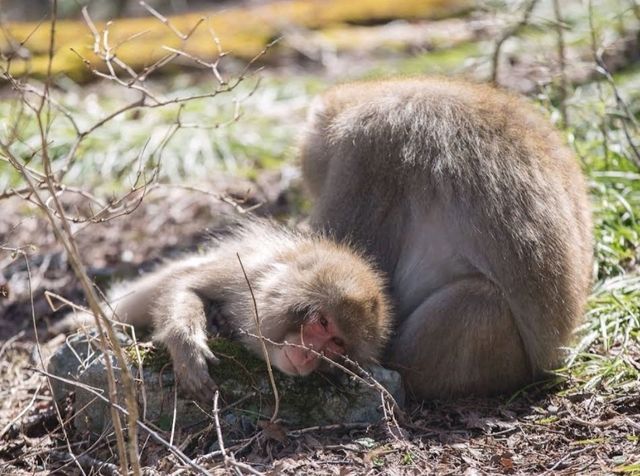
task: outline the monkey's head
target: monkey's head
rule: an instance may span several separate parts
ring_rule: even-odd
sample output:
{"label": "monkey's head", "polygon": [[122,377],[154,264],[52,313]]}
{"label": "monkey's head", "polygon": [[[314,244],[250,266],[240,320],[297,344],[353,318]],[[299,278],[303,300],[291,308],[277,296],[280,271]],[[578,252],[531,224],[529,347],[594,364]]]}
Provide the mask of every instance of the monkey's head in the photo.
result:
{"label": "monkey's head", "polygon": [[271,363],[286,374],[304,376],[320,368],[327,368],[331,365],[320,357],[318,352],[335,361],[344,356],[361,363],[373,362],[377,359],[387,339],[390,328],[390,308],[383,278],[368,261],[348,247],[335,244],[322,238],[302,242],[293,250],[286,252],[269,270],[260,281],[256,295],[261,317],[261,329],[263,336],[282,345],[268,344]]}

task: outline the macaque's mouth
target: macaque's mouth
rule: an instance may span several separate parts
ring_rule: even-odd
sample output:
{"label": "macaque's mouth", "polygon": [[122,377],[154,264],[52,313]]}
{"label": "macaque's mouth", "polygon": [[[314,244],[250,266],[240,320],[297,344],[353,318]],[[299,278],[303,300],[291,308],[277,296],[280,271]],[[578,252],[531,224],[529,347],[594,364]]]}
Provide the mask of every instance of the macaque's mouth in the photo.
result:
{"label": "macaque's mouth", "polygon": [[301,369],[297,366],[289,355],[290,350],[295,350],[294,348],[286,345],[283,349],[283,353],[291,369],[279,369],[288,375],[295,376],[299,376],[303,377],[308,375],[314,371],[317,365],[315,365],[309,369],[303,368]]}
{"label": "macaque's mouth", "polygon": [[279,369],[282,371],[286,374],[288,375],[295,376],[300,376],[300,373],[298,369],[293,362],[289,356],[288,349],[287,345],[283,349],[283,353],[290,368],[288,369]]}

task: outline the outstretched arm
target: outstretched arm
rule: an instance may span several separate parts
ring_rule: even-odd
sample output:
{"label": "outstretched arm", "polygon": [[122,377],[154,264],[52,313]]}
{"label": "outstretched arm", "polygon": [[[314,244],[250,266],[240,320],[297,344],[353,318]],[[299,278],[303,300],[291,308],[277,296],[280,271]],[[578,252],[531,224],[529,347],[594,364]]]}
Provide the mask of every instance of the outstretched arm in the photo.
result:
{"label": "outstretched arm", "polygon": [[205,400],[212,399],[217,386],[208,373],[208,363],[218,364],[218,360],[207,345],[205,303],[196,290],[186,285],[177,284],[175,288],[161,296],[152,312],[152,316],[154,324],[154,341],[160,343],[166,347],[171,356],[176,377],[182,389],[189,393],[193,397]]}

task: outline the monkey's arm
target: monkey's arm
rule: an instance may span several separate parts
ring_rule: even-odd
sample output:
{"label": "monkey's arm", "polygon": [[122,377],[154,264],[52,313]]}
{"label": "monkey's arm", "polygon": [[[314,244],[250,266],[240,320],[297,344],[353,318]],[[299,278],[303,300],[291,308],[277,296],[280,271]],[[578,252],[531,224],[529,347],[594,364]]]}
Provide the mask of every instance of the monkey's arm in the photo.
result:
{"label": "monkey's arm", "polygon": [[200,399],[212,399],[217,386],[208,373],[208,363],[218,364],[218,360],[207,346],[205,306],[202,298],[195,289],[183,284],[178,284],[160,298],[152,312],[154,326],[154,340],[164,345],[170,353],[172,360],[176,377],[183,390]]}

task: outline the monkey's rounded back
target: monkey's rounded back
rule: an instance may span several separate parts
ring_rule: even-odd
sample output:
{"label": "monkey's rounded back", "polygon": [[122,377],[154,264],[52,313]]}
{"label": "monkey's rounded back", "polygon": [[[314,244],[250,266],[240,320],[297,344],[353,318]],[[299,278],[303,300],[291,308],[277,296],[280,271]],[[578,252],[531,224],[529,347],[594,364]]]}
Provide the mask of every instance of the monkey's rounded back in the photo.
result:
{"label": "monkey's rounded back", "polygon": [[[515,356],[523,353],[525,361],[513,365],[526,370],[513,378],[514,386],[531,380],[558,363],[560,347],[566,345],[583,309],[589,287],[592,258],[591,222],[585,183],[576,160],[546,119],[524,100],[491,87],[438,78],[394,80],[348,84],[331,89],[317,101],[310,115],[310,128],[302,144],[303,172],[309,190],[316,199],[311,225],[360,244],[377,259],[389,276],[400,323],[393,349],[404,349],[397,365],[417,367],[412,378],[418,397],[473,393],[489,393],[506,390],[479,365],[496,366],[479,340],[512,339],[504,348]],[[468,289],[459,283],[469,278],[485,280],[476,302],[483,303],[502,297],[495,309],[506,309],[503,316],[473,318],[474,309],[458,310],[441,325],[436,322],[439,310],[426,305],[434,300],[446,308],[465,295],[436,300],[437,293],[447,289]],[[440,352],[445,327],[449,336],[475,331],[476,337],[470,344],[460,337],[459,345],[476,346],[477,352],[463,353],[468,364],[452,358],[456,345]],[[412,349],[416,334],[424,339],[408,357],[405,349]],[[506,337],[502,331],[507,321],[514,330]],[[442,383],[443,378],[457,384]]]}

